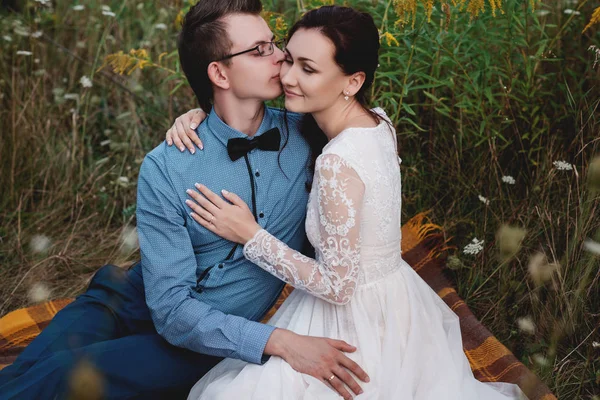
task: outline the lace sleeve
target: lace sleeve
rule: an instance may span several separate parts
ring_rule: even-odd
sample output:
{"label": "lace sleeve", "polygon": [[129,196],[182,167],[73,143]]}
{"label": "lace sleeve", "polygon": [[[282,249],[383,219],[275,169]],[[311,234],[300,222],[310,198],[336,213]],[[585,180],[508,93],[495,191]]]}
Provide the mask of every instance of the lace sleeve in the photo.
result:
{"label": "lace sleeve", "polygon": [[340,157],[333,154],[325,154],[318,158],[315,169],[315,181],[318,199],[319,233],[320,240],[316,247],[317,260],[311,259],[292,249],[264,230],[260,230],[244,247],[244,254],[246,258],[280,279],[299,289],[305,290],[318,297],[335,304],[347,304],[353,296],[357,286],[360,260],[360,213],[364,192],[364,185],[355,170]]}

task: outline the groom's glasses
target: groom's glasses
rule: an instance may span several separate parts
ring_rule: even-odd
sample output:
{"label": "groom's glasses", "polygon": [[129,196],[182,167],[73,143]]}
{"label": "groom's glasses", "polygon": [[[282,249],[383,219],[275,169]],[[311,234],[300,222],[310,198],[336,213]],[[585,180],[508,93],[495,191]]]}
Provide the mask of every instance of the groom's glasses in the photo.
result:
{"label": "groom's glasses", "polygon": [[284,40],[279,40],[275,41],[261,43],[254,47],[253,48],[236,53],[228,55],[215,61],[222,61],[240,55],[255,51],[262,57],[269,56],[273,54],[275,50],[276,45],[281,50],[284,44]]}

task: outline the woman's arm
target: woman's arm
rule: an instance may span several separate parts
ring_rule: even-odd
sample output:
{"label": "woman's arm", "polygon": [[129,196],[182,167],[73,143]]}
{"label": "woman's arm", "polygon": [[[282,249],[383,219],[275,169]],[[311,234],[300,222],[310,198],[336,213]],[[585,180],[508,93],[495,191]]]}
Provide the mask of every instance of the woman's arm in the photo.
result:
{"label": "woman's arm", "polygon": [[193,109],[178,117],[171,128],[166,132],[166,141],[169,146],[175,145],[182,153],[187,148],[193,155],[195,152],[194,144],[203,151],[203,144],[198,135],[196,129],[207,116],[207,114],[202,109],[199,108]]}
{"label": "woman's arm", "polygon": [[[190,207],[194,210],[193,217],[206,228],[227,239],[244,244],[244,255],[248,259],[275,276],[299,289],[305,290],[318,297],[335,304],[346,304],[353,296],[357,286],[360,264],[360,214],[364,193],[364,185],[355,170],[338,155],[328,154],[318,158],[315,170],[316,193],[318,204],[318,210],[309,210],[309,213],[317,211],[319,243],[314,243],[317,256],[317,260],[305,256],[289,247],[256,224],[246,204],[235,195],[223,191],[223,196],[234,204],[228,204],[202,185],[198,188],[206,198],[193,191],[188,192],[198,203],[189,202]],[[308,224],[315,221],[315,216],[308,215]]]}

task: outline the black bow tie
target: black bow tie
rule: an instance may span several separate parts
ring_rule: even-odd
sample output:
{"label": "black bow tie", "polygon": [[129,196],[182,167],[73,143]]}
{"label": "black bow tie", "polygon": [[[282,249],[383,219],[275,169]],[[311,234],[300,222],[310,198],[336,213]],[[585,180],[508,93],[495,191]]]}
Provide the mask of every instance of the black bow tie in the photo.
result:
{"label": "black bow tie", "polygon": [[278,128],[273,128],[260,135],[250,140],[243,138],[238,138],[228,139],[227,148],[230,159],[234,161],[246,155],[250,151],[257,148],[262,150],[271,151],[278,151],[280,144],[280,132]]}

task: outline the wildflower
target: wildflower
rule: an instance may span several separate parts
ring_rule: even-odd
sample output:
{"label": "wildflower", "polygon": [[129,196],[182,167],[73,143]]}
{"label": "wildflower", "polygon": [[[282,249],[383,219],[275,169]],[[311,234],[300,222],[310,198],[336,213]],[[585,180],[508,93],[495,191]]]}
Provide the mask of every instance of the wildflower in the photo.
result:
{"label": "wildflower", "polygon": [[387,46],[391,46],[392,44],[395,46],[399,46],[399,42],[398,41],[392,34],[388,32],[384,32],[381,36],[381,40],[385,39],[386,41]]}
{"label": "wildflower", "polygon": [[534,361],[535,362],[542,367],[548,366],[550,363],[548,359],[543,355],[538,353],[537,353],[532,356],[532,357]]}
{"label": "wildflower", "polygon": [[600,243],[597,242],[590,239],[586,239],[584,242],[583,247],[585,250],[591,253],[598,255],[600,255]]}
{"label": "wildflower", "polygon": [[553,164],[558,170],[569,171],[573,170],[573,165],[564,161],[554,161]]}
{"label": "wildflower", "polygon": [[587,179],[591,190],[596,192],[600,192],[600,156],[596,156],[591,162],[588,168],[588,174]]}
{"label": "wildflower", "polygon": [[486,205],[489,205],[490,201],[485,197],[481,195],[478,196],[478,197],[480,201]]}
{"label": "wildflower", "polygon": [[71,8],[75,11],[81,11],[85,9],[85,6],[83,5],[75,5]]}
{"label": "wildflower", "polygon": [[33,54],[33,53],[29,51],[20,50],[16,52],[17,55],[30,56]]}
{"label": "wildflower", "polygon": [[592,342],[592,347],[595,348],[600,348],[600,343],[595,341]]}
{"label": "wildflower", "polygon": [[79,82],[85,88],[90,88],[93,86],[92,82],[89,77],[85,76],[82,76]]}
{"label": "wildflower", "polygon": [[465,254],[472,255],[476,255],[482,251],[484,242],[483,240],[479,241],[477,238],[473,238],[472,242],[467,245],[463,250],[464,255]]}
{"label": "wildflower", "polygon": [[525,230],[519,227],[512,227],[508,225],[502,225],[498,231],[496,235],[496,240],[501,257],[505,259],[510,258],[517,254],[521,247],[522,242],[526,234]]}
{"label": "wildflower", "polygon": [[155,25],[155,29],[160,30],[165,30],[167,29],[167,25],[163,23],[159,23]]}
{"label": "wildflower", "polygon": [[64,99],[67,100],[73,100],[78,101],[79,99],[79,95],[75,93],[68,93],[64,95]]}
{"label": "wildflower", "polygon": [[47,286],[43,283],[38,282],[31,287],[28,292],[28,297],[31,302],[36,303],[47,301],[51,293]]}
{"label": "wildflower", "polygon": [[32,32],[31,37],[35,38],[38,38],[42,36],[43,35],[42,31],[37,31],[33,33]]}
{"label": "wildflower", "polygon": [[111,10],[110,6],[106,5],[102,5],[101,8],[102,11],[111,11]]}
{"label": "wildflower", "polygon": [[50,238],[44,235],[35,235],[31,238],[30,243],[30,247],[32,252],[35,253],[42,253],[46,251],[50,248],[52,242]]}
{"label": "wildflower", "polygon": [[40,59],[39,58],[35,58],[34,61],[35,64],[39,64],[40,63]]}
{"label": "wildflower", "polygon": [[515,179],[511,176],[503,176],[502,179],[503,182],[508,184],[513,185],[516,183]]}
{"label": "wildflower", "polygon": [[550,12],[549,10],[537,10],[536,12],[537,16],[542,17],[546,16],[551,13]]}
{"label": "wildflower", "polygon": [[50,0],[34,0],[39,3],[40,3],[40,4],[45,6],[50,5]]}
{"label": "wildflower", "polygon": [[517,325],[519,330],[525,333],[533,335],[535,332],[536,328],[534,323],[531,317],[527,316],[517,319]]}
{"label": "wildflower", "polygon": [[567,9],[563,10],[563,13],[567,15],[578,15],[582,14],[578,11],[570,9]]}
{"label": "wildflower", "polygon": [[125,176],[122,176],[118,178],[116,182],[121,186],[123,187],[127,187],[129,183],[129,179]]}
{"label": "wildflower", "polygon": [[583,33],[593,25],[599,23],[600,23],[600,6],[599,6],[593,11],[592,16],[589,22],[586,26],[582,32]]}
{"label": "wildflower", "polygon": [[102,11],[102,14],[106,16],[114,17],[117,15],[114,12],[110,11]]}
{"label": "wildflower", "polygon": [[23,27],[20,25],[16,25],[13,30],[15,34],[16,34],[20,36],[26,37],[30,36],[30,32],[27,28]]}
{"label": "wildflower", "polygon": [[138,236],[136,228],[130,226],[126,226],[123,230],[121,234],[121,247],[124,252],[128,252],[135,251],[139,246]]}
{"label": "wildflower", "polygon": [[537,286],[540,286],[551,279],[553,275],[558,269],[558,264],[554,263],[549,264],[545,255],[538,252],[531,257],[528,266],[528,271],[532,279]]}
{"label": "wildflower", "polygon": [[68,394],[67,398],[97,400],[103,399],[105,394],[105,384],[103,376],[95,366],[90,361],[83,359],[79,362],[78,362],[68,376]]}
{"label": "wildflower", "polygon": [[12,42],[12,37],[8,35],[4,35],[3,38],[4,40],[8,42]]}

